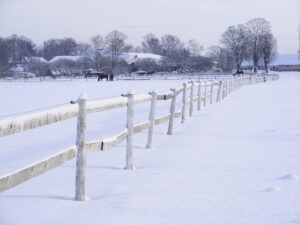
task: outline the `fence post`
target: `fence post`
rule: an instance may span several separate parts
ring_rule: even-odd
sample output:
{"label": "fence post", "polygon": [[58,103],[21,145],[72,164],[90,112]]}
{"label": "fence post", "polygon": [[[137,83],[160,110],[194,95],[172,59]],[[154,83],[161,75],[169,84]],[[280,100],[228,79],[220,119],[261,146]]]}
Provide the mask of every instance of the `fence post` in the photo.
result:
{"label": "fence post", "polygon": [[181,119],[181,123],[184,123],[186,118],[185,112],[186,104],[186,98],[187,88],[187,84],[185,83],[182,85],[184,86],[182,100],[182,112]]}
{"label": "fence post", "polygon": [[167,134],[170,135],[174,134],[173,133],[173,129],[174,117],[175,112],[176,96],[176,89],[171,89],[173,95],[170,109],[170,114],[169,125]]}
{"label": "fence post", "polygon": [[228,80],[226,78],[225,83],[225,97],[227,97],[228,93]]}
{"label": "fence post", "polygon": [[153,134],[155,123],[155,115],[156,105],[156,101],[157,91],[155,90],[154,89],[151,93],[152,98],[151,105],[150,113],[149,118],[150,124],[148,134],[148,140],[146,148],[152,148],[152,144]]}
{"label": "fence post", "polygon": [[128,97],[127,118],[127,134],[126,153],[126,169],[130,170],[133,169],[133,158],[132,154],[133,154],[132,150],[133,134],[133,127],[134,109],[134,92],[132,91],[130,91],[127,96]]}
{"label": "fence post", "polygon": [[197,108],[199,112],[201,109],[201,82],[199,79],[198,93],[198,106],[197,107],[199,108]]}
{"label": "fence post", "polygon": [[79,108],[77,120],[77,137],[76,144],[77,148],[76,169],[75,193],[75,200],[78,201],[84,201],[85,199],[85,178],[86,156],[85,148],[86,136],[86,106],[87,96],[85,95],[81,95],[78,99],[78,104]]}
{"label": "fence post", "polygon": [[207,81],[205,81],[204,95],[204,107],[206,107],[207,91]]}
{"label": "fence post", "polygon": [[234,92],[237,91],[237,78],[234,78],[234,89],[233,90]]}
{"label": "fence post", "polygon": [[219,81],[219,86],[217,94],[217,99],[216,100],[217,102],[221,102],[222,97],[221,99],[222,89],[223,81]]}
{"label": "fence post", "polygon": [[210,104],[214,103],[213,102],[213,90],[214,82],[212,79],[211,83],[210,92]]}
{"label": "fence post", "polygon": [[192,81],[191,84],[190,99],[190,107],[189,116],[191,117],[193,113],[193,103],[194,89],[194,81]]}
{"label": "fence post", "polygon": [[225,90],[226,86],[226,82],[225,78],[222,82],[222,93],[221,91],[222,95],[222,101],[225,97]]}

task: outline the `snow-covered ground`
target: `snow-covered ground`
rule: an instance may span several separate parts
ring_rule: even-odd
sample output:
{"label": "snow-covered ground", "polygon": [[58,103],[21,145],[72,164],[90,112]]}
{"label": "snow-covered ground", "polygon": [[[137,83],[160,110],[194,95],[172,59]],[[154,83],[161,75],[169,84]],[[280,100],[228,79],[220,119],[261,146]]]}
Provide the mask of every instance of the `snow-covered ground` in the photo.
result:
{"label": "snow-covered ground", "polygon": [[[176,120],[173,136],[166,135],[167,123],[155,127],[153,150],[145,149],[147,131],[134,136],[134,171],[123,170],[125,163],[125,142],[111,150],[87,155],[86,184],[87,202],[73,202],[75,187],[75,159],[25,183],[0,194],[0,225],[57,225],[68,224],[72,225],[115,224],[173,224],[253,225],[300,224],[300,82],[300,73],[280,73],[281,80],[245,87],[230,95],[221,103],[210,105],[190,118],[182,125]],[[90,99],[94,99],[118,96],[134,88],[137,93],[144,93],[154,89],[163,90],[180,85],[183,81],[123,81],[98,83],[93,81],[24,83],[0,83],[0,117],[4,118],[12,114],[18,114],[51,106],[67,103],[85,91]],[[0,176],[55,153],[75,143],[76,119],[70,119],[59,123],[0,138]],[[125,127],[126,109],[92,114],[88,115],[88,139],[111,136]],[[144,121],[148,118],[149,102],[135,108],[136,117],[135,122]],[[169,110],[169,104],[163,102],[160,106],[162,115]]]}

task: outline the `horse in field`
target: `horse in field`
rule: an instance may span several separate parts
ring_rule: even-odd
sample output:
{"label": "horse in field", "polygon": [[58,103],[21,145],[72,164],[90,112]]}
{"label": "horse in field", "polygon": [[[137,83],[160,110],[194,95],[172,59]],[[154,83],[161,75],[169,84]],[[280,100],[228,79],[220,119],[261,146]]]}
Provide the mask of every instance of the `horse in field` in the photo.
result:
{"label": "horse in field", "polygon": [[110,74],[102,72],[95,72],[87,71],[89,72],[85,73],[85,78],[92,77],[98,77],[98,83],[101,79],[101,81],[104,79],[106,79],[106,81],[113,81],[114,77],[114,75],[112,74]]}
{"label": "horse in field", "polygon": [[237,70],[234,74],[233,72],[234,77],[236,75],[240,76],[238,75],[242,74],[244,75],[244,71],[242,70]]}
{"label": "horse in field", "polygon": [[110,76],[110,75],[100,72],[101,73],[97,73],[98,77],[98,83],[101,79],[101,82],[103,78],[107,80],[105,81],[108,81]]}

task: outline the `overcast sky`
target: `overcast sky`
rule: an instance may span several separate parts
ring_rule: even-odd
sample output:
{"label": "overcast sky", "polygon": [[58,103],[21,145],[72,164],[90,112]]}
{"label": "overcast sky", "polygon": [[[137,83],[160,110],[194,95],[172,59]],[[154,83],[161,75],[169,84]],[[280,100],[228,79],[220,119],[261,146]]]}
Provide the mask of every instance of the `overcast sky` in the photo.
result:
{"label": "overcast sky", "polygon": [[273,32],[278,42],[278,51],[282,54],[296,54],[298,47],[298,27],[300,23],[300,0],[175,0],[53,0],[0,0],[0,37],[7,37],[14,33],[26,36],[39,44],[48,39],[53,38],[73,37],[76,41],[89,41],[90,37],[96,34],[104,35],[110,31],[117,29],[125,33],[128,37],[128,42],[134,45],[140,45],[143,36],[150,32],[161,36],[167,33],[177,35],[185,42],[192,38],[197,40],[206,48],[212,45],[219,45],[220,36],[228,26],[244,23],[253,18],[263,17],[272,23]]}

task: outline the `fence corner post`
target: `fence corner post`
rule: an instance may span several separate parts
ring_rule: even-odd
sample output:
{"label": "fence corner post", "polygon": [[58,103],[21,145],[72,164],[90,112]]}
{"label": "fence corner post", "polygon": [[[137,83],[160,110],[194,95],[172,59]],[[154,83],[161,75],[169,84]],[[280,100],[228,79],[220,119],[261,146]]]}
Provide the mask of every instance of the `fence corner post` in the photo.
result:
{"label": "fence corner post", "polygon": [[152,148],[153,133],[155,124],[155,118],[156,104],[157,92],[158,91],[154,90],[150,93],[152,97],[151,104],[151,106],[149,118],[150,123],[149,127],[148,136],[148,141],[146,147],[147,148]]}
{"label": "fence corner post", "polygon": [[191,83],[190,99],[190,107],[189,116],[192,117],[193,113],[193,104],[194,90],[194,84],[195,84],[193,80]]}
{"label": "fence corner post", "polygon": [[128,100],[127,109],[127,134],[126,153],[126,165],[125,169],[130,170],[134,169],[133,168],[133,153],[132,149],[133,141],[133,128],[134,110],[134,92],[132,89],[127,95]]}
{"label": "fence corner post", "polygon": [[85,199],[85,178],[86,156],[85,148],[86,136],[86,105],[87,97],[84,93],[84,95],[79,96],[78,101],[79,111],[78,109],[77,126],[77,137],[76,144],[77,148],[76,167],[76,172],[75,191],[75,200],[78,201],[84,201]]}
{"label": "fence corner post", "polygon": [[176,89],[171,89],[172,93],[172,100],[170,110],[170,114],[169,125],[167,134],[170,135],[174,134],[173,133],[173,129],[174,117],[175,112],[176,96]]}
{"label": "fence corner post", "polygon": [[186,105],[186,99],[187,87],[187,83],[184,83],[183,86],[184,86],[183,90],[182,103],[182,112],[181,119],[181,123],[184,123],[186,119],[185,111]]}

